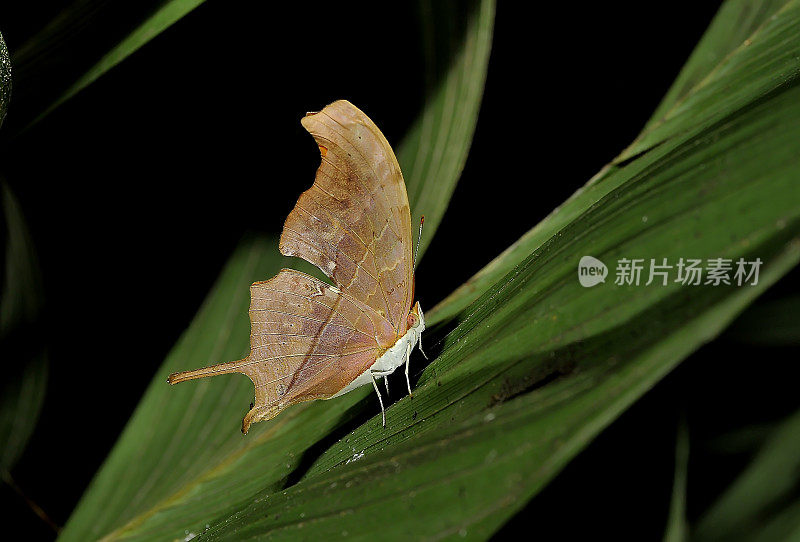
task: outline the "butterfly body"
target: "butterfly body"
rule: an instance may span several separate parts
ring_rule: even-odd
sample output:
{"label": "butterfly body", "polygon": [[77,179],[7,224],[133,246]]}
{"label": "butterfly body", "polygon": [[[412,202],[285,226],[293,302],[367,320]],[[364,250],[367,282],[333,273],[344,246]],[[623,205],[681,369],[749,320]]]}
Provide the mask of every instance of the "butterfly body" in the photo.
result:
{"label": "butterfly body", "polygon": [[[385,377],[392,373],[398,368],[404,365],[408,368],[410,354],[417,345],[421,343],[421,336],[425,328],[424,316],[418,302],[414,308],[419,317],[416,321],[396,343],[385,352],[366,370],[340,391],[328,398],[331,399],[340,396],[359,387],[373,383],[373,377]],[[411,393],[409,382],[409,393]]]}
{"label": "butterfly body", "polygon": [[285,408],[299,402],[337,397],[371,381],[377,392],[376,378],[385,377],[405,363],[409,393],[408,358],[426,326],[419,303],[414,304],[414,266],[410,210],[405,184],[395,154],[379,129],[362,111],[342,99],[325,107],[321,112],[308,114],[300,121],[316,140],[322,158],[312,187],[302,193],[285,222],[278,249],[284,256],[299,256],[319,268],[335,285],[297,271],[283,268],[274,278],[251,285],[251,319],[250,354],[244,359],[169,375],[169,384],[227,373],[241,373],[251,378],[255,388],[255,401],[241,424],[245,434],[252,423],[272,418]]}

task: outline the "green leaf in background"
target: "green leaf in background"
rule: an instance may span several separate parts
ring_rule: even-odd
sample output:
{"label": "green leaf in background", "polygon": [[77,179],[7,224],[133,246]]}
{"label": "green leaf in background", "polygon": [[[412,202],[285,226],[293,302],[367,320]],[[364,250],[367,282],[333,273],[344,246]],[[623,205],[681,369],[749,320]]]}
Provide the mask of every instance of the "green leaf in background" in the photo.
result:
{"label": "green leaf in background", "polygon": [[[9,187],[0,179],[0,203],[4,224],[4,262],[0,285],[0,357],[4,362],[4,377],[0,392],[0,471],[11,484],[10,471],[22,453],[35,427],[44,398],[47,372],[46,358],[36,327],[41,325],[41,287],[37,261],[21,210]],[[0,33],[0,128],[6,115],[11,96],[11,64],[5,43]]]}
{"label": "green leaf in background", "polygon": [[785,0],[730,0],[724,3],[666,95],[649,120],[645,130],[660,122],[662,118],[697,86],[702,85],[705,78],[721,65],[726,57],[735,53],[738,48],[748,46],[748,42],[758,33],[761,26],[785,4]]}
{"label": "green leaf in background", "polygon": [[624,152],[617,157],[614,163],[623,163],[653,149],[673,134],[679,134],[690,127],[686,125],[691,122],[695,130],[708,130],[729,116],[770,98],[770,94],[794,85],[798,60],[791,47],[796,29],[793,25],[791,16],[786,13],[794,10],[794,2],[783,2],[779,9],[769,8],[764,11],[775,12],[756,29],[742,44],[721,60],[713,70],[693,87],[691,92],[677,101],[657,122],[650,124]]}
{"label": "green leaf in background", "polygon": [[664,538],[664,542],[682,542],[688,539],[688,525],[686,514],[687,483],[690,445],[688,426],[684,415],[679,423],[676,441],[674,478],[670,509]]}
{"label": "green leaf in background", "polygon": [[[420,243],[417,259],[421,258],[440,223],[465,164],[475,129],[486,77],[494,18],[494,2],[483,1],[467,3],[445,2],[435,6],[421,1],[428,84],[434,87],[429,89],[424,108],[397,150],[397,156],[406,181],[412,216],[412,225],[418,224],[422,215],[426,217],[426,228]],[[465,17],[464,10],[480,10]],[[463,43],[456,38],[463,36]]]}
{"label": "green leaf in background", "polygon": [[115,47],[104,56],[61,95],[41,116],[44,116],[94,81],[113,67],[117,65],[144,45],[183,17],[205,1],[203,0],[169,0],[164,2],[155,12],[128,35]]}
{"label": "green leaf in background", "polygon": [[775,541],[796,540],[800,535],[800,500],[797,496],[800,481],[800,410],[778,426],[763,445],[754,459],[701,519],[693,533],[693,538],[700,540],[744,540]]}
{"label": "green leaf in background", "polygon": [[[735,0],[724,4],[664,100],[670,110],[669,122],[651,122],[634,143],[547,217],[439,304],[426,314],[427,320],[438,321],[449,319],[472,302],[529,254],[540,247],[588,208],[613,194],[623,180],[632,175],[631,167],[655,161],[653,155],[642,160],[634,160],[638,155],[666,142],[674,146],[678,140],[689,142],[704,130],[710,131],[727,117],[731,117],[768,98],[770,92],[779,92],[783,87],[795,84],[797,58],[793,56],[792,28],[777,28],[776,21],[781,12],[793,8],[793,2],[780,2],[779,7],[769,0],[758,2]],[[735,24],[741,24],[750,32],[743,35],[744,30],[731,28]],[[779,43],[783,38],[790,40],[783,44]],[[680,107],[672,108],[679,99]]]}
{"label": "green leaf in background", "polygon": [[41,338],[41,287],[36,258],[18,203],[5,183],[0,182],[0,195],[5,225],[5,256],[4,272],[0,293],[0,359],[2,359],[4,376],[0,388],[0,470],[7,476],[22,453],[35,427],[44,400],[47,377],[47,361]]}
{"label": "green leaf in background", "polygon": [[[203,0],[163,0],[156,5],[155,9],[131,30],[112,48],[76,80],[34,119],[33,123],[38,122],[107,72],[171,26],[205,1]],[[19,60],[23,64],[35,61],[37,56],[42,56],[47,52],[39,50],[43,43],[46,47],[63,38],[62,33],[74,33],[80,22],[102,7],[103,2],[88,0],[77,0],[67,13],[56,19],[52,25],[44,29],[43,34],[32,39],[29,46],[18,52]]]}
{"label": "green leaf in background", "polygon": [[[0,207],[2,214],[3,261],[0,278],[0,357],[4,362],[4,375],[0,390],[0,478],[28,503],[32,510],[56,531],[56,526],[38,505],[31,501],[13,479],[11,471],[21,456],[35,428],[45,396],[47,377],[47,358],[40,336],[42,302],[41,297],[41,284],[36,256],[19,206],[9,187],[0,178]],[[0,128],[7,112],[12,90],[11,64],[6,46],[0,33]]]}
{"label": "green leaf in background", "polygon": [[45,399],[48,371],[46,349],[41,340],[42,289],[37,260],[19,205],[6,183],[0,180],[0,206],[3,218],[5,248],[0,287],[0,359],[3,363],[3,378],[0,384],[0,478],[23,499],[36,514],[55,531],[59,528],[36,503],[29,499],[12,475],[13,468],[22,455],[35,428]]}
{"label": "green leaf in background", "polygon": [[[167,387],[166,376],[176,370],[244,356],[248,345],[249,323],[247,316],[250,283],[270,277],[284,266],[296,267],[297,260],[280,257],[275,239],[249,242],[235,253],[200,313],[159,370],[119,441],[88,489],[61,535],[66,541],[104,538],[179,539],[202,532],[216,517],[224,517],[242,509],[259,492],[280,490],[301,462],[304,454],[338,427],[362,414],[370,391],[362,388],[333,401],[299,404],[273,421],[256,424],[244,438],[238,428],[252,396],[252,383],[235,375],[190,386]],[[426,237],[432,237],[458,177],[468,150],[483,89],[494,14],[494,2],[484,0],[468,11],[468,20],[455,24],[455,3],[432,4],[436,20],[450,19],[451,26],[438,27],[425,62],[437,62],[432,70],[440,70],[431,100],[398,150],[407,183],[416,190],[415,204],[426,212]],[[432,190],[426,185],[439,183],[440,187]]]}

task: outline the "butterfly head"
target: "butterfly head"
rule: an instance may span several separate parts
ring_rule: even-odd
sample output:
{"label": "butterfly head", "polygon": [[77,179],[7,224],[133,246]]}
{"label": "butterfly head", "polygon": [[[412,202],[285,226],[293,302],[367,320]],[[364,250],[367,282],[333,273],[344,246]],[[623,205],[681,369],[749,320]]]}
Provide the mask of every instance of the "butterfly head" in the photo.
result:
{"label": "butterfly head", "polygon": [[420,334],[425,328],[425,321],[423,313],[418,301],[416,302],[412,308],[408,315],[408,329],[414,329]]}

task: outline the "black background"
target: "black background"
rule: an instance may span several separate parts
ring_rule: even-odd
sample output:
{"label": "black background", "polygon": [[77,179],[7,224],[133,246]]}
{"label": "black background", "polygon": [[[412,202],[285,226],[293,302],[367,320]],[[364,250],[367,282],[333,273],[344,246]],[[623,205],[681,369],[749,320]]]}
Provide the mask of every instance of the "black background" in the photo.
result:
{"label": "black background", "polygon": [[[397,144],[425,99],[418,14],[412,5],[271,3],[210,0],[36,126],[7,143],[1,171],[21,201],[40,259],[48,308],[42,338],[48,345],[51,367],[48,394],[36,432],[13,475],[24,491],[62,525],[113,445],[159,364],[191,319],[238,241],[248,232],[277,232],[300,192],[312,183],[318,160],[317,147],[298,123],[302,115],[340,97],[349,99],[370,115],[393,144]],[[718,7],[718,2],[552,5],[499,2],[486,89],[471,153],[447,214],[417,271],[417,294],[423,306],[432,306],[545,216],[633,140],[677,74]],[[758,411],[738,400],[746,387],[768,382],[795,351],[775,351],[776,366],[755,375],[750,360],[764,351],[730,346],[724,339],[701,350],[616,422],[501,532],[613,535],[640,539],[661,538],[671,490],[675,427],[680,409],[692,404],[692,432],[707,433],[784,414],[797,407],[789,389]],[[64,85],[59,77],[91,64],[97,44],[111,43],[133,14],[145,12],[154,2],[122,3],[101,13],[75,42],[52,59],[52,80],[19,70],[5,133],[14,133]],[[0,27],[12,54],[65,4],[66,0],[0,6]],[[690,513],[696,516],[747,458],[736,454],[696,469]],[[45,538],[53,535],[16,495],[3,487],[1,508],[31,535]],[[704,465],[702,450],[691,461]]]}

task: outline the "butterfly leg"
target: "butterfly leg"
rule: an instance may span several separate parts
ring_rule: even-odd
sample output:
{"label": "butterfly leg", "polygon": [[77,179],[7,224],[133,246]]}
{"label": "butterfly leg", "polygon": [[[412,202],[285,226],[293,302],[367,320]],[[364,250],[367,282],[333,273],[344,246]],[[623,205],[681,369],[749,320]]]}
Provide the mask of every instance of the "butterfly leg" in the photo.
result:
{"label": "butterfly leg", "polygon": [[426,360],[428,360],[429,359],[427,355],[424,351],[422,347],[421,340],[421,332],[418,337],[418,346],[421,353],[422,353]]}
{"label": "butterfly leg", "polygon": [[405,367],[405,374],[407,382],[409,397],[413,398],[413,394],[411,390],[409,371],[410,354],[413,349],[413,345],[409,344],[407,349],[407,353]]}
{"label": "butterfly leg", "polygon": [[388,375],[387,375],[383,377],[383,378],[385,385],[387,395],[387,399],[390,399],[390,392],[389,388]]}
{"label": "butterfly leg", "polygon": [[375,390],[378,396],[381,409],[382,413],[382,425],[385,429],[386,424],[385,411],[384,406],[380,392],[377,384],[376,377],[376,372],[370,370],[370,374],[372,378],[372,382]]}

